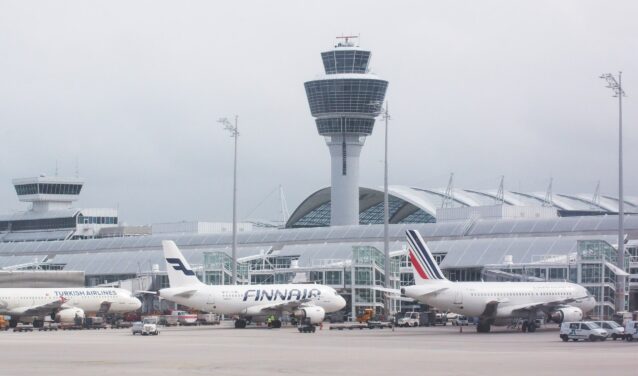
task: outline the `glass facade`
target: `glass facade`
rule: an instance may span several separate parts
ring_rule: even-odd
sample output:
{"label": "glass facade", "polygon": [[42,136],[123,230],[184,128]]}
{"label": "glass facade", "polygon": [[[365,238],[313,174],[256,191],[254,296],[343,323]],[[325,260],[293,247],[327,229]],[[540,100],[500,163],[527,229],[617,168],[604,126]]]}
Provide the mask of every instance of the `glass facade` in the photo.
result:
{"label": "glass facade", "polygon": [[334,113],[351,113],[368,114],[373,117],[379,112],[385,97],[385,93],[388,85],[387,81],[375,79],[362,79],[329,79],[306,82],[305,85],[306,92],[312,115],[316,117],[323,115]]}
{"label": "glass facade", "polygon": [[[364,225],[371,224],[383,224],[384,214],[384,202],[381,202],[365,210],[360,213],[359,218],[360,224]],[[392,218],[397,211],[406,204],[406,202],[397,198],[393,197],[388,197],[388,204],[389,218]]]}
{"label": "glass facade", "polygon": [[76,221],[74,217],[68,217],[66,218],[54,218],[40,219],[26,220],[4,221],[0,221],[0,231],[44,230],[55,229],[66,229],[75,228]]}
{"label": "glass facade", "polygon": [[15,185],[16,192],[18,195],[45,194],[74,195],[79,195],[82,188],[82,184],[62,184],[40,183],[29,184]]}
{"label": "glass facade", "polygon": [[314,227],[329,226],[330,222],[331,210],[331,206],[329,202],[323,204],[311,211],[305,215],[292,225],[292,227]]}
{"label": "glass facade", "polygon": [[319,134],[342,133],[360,133],[370,135],[373,129],[375,121],[374,119],[338,117],[339,118],[324,118],[315,120]]}
{"label": "glass facade", "polygon": [[321,54],[325,71],[326,74],[345,73],[367,73],[369,60],[371,54],[370,51],[352,50],[335,50],[333,51],[324,52]]}
{"label": "glass facade", "polygon": [[118,218],[116,217],[100,217],[88,216],[78,215],[77,219],[77,223],[80,224],[118,224]]}

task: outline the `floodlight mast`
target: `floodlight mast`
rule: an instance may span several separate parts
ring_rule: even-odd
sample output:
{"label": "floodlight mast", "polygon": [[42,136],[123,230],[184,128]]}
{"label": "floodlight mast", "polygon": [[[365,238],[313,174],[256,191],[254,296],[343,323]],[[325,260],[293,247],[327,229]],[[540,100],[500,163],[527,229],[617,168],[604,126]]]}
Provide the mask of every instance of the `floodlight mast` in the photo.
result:
{"label": "floodlight mast", "polygon": [[233,286],[237,284],[237,150],[239,133],[238,130],[238,115],[235,115],[234,120],[234,125],[226,118],[221,118],[217,121],[223,125],[223,129],[229,131],[230,137],[234,138],[234,157],[233,180],[233,207],[232,222],[233,220],[232,229],[232,275],[231,277]]}
{"label": "floodlight mast", "polygon": [[[619,220],[618,231],[618,252],[617,265],[621,270],[625,271],[625,257],[624,234],[624,202],[623,179],[623,144],[622,121],[622,98],[626,96],[622,86],[622,72],[619,70],[617,78],[613,75],[609,73],[601,75],[600,78],[607,81],[607,88],[612,89],[614,93],[613,97],[618,97],[619,122],[618,127],[619,131],[618,136],[618,166],[619,170],[618,181],[619,198],[618,215]],[[626,289],[624,276],[617,276],[616,311],[626,311],[625,292]]]}
{"label": "floodlight mast", "polygon": [[[388,180],[388,123],[391,118],[388,108],[388,102],[387,100],[382,114],[385,124],[385,134],[384,157],[384,236],[385,276],[385,288],[389,289],[394,287],[391,282],[392,272],[389,243],[389,203]],[[393,314],[389,297],[386,297],[385,302],[385,312],[386,320]]]}

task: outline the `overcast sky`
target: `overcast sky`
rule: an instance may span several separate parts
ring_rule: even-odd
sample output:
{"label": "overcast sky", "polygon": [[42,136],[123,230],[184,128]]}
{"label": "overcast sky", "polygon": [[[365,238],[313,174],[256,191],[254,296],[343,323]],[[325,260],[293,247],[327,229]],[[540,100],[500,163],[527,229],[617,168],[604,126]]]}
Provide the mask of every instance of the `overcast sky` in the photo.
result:
{"label": "overcast sky", "polygon": [[[371,68],[390,83],[387,95],[390,105],[390,183],[423,187],[443,187],[453,171],[459,188],[496,189],[500,175],[505,175],[506,190],[543,191],[553,176],[554,192],[591,193],[600,179],[602,193],[617,195],[617,102],[598,75],[624,70],[626,194],[638,196],[638,132],[636,128],[638,88],[638,1],[216,1],[0,1],[0,213],[27,208],[18,202],[10,179],[54,173],[57,160],[60,175],[75,175],[76,159],[86,184],[77,207],[119,207],[121,220],[133,224],[200,219],[226,221],[231,219],[233,141],[215,120],[239,114],[239,218],[278,219],[278,194],[269,194],[282,184],[290,211],[313,191],[330,184],[329,153],[309,113],[303,83],[322,72],[320,53],[331,48],[341,33],[361,34],[360,46],[373,51]],[[379,122],[361,154],[361,186],[382,186],[383,128]]]}

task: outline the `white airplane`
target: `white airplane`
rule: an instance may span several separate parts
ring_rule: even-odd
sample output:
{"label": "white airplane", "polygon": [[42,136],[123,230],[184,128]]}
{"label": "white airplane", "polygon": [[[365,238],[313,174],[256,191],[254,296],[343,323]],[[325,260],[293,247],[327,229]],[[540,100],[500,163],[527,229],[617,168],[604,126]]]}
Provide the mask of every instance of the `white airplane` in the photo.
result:
{"label": "white airplane", "polygon": [[557,323],[565,321],[580,321],[585,313],[593,309],[596,303],[594,298],[586,288],[576,284],[565,282],[453,282],[446,279],[418,231],[414,230],[406,230],[409,247],[409,255],[413,270],[415,285],[402,287],[401,291],[404,295],[438,309],[479,318],[477,332],[489,332],[491,325],[506,324],[506,320],[523,319],[522,331],[534,332],[536,328],[535,320],[538,313],[542,312],[551,320]]}
{"label": "white airplane", "polygon": [[342,309],[347,302],[332,288],[324,285],[314,284],[235,285],[206,285],[199,280],[173,241],[162,241],[163,249],[167,265],[167,271],[170,287],[159,291],[160,296],[165,299],[206,312],[237,316],[235,323],[235,328],[245,328],[248,321],[262,321],[266,316],[274,315],[278,318],[273,323],[273,327],[282,327],[279,318],[285,311],[299,318],[310,318],[312,324],[322,323],[326,313],[334,312]]}
{"label": "white airplane", "polygon": [[127,290],[116,288],[0,288],[0,314],[10,315],[13,322],[23,321],[27,318],[31,319],[36,318],[42,319],[47,316],[60,322],[73,322],[77,316],[83,319],[87,314],[106,313],[122,313],[135,311],[141,307],[141,302]]}

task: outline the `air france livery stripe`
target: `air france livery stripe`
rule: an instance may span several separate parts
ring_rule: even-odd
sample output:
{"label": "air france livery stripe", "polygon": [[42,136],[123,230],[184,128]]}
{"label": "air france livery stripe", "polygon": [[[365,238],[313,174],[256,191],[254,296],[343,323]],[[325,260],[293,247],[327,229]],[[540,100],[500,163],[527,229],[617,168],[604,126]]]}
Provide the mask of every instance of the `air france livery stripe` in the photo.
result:
{"label": "air france livery stripe", "polygon": [[[425,279],[444,279],[444,278],[439,268],[425,244],[423,240],[417,232],[413,230],[406,231],[409,244],[411,248],[410,257],[413,265],[417,265],[415,268],[420,276]],[[417,262],[415,263],[415,258]]]}

